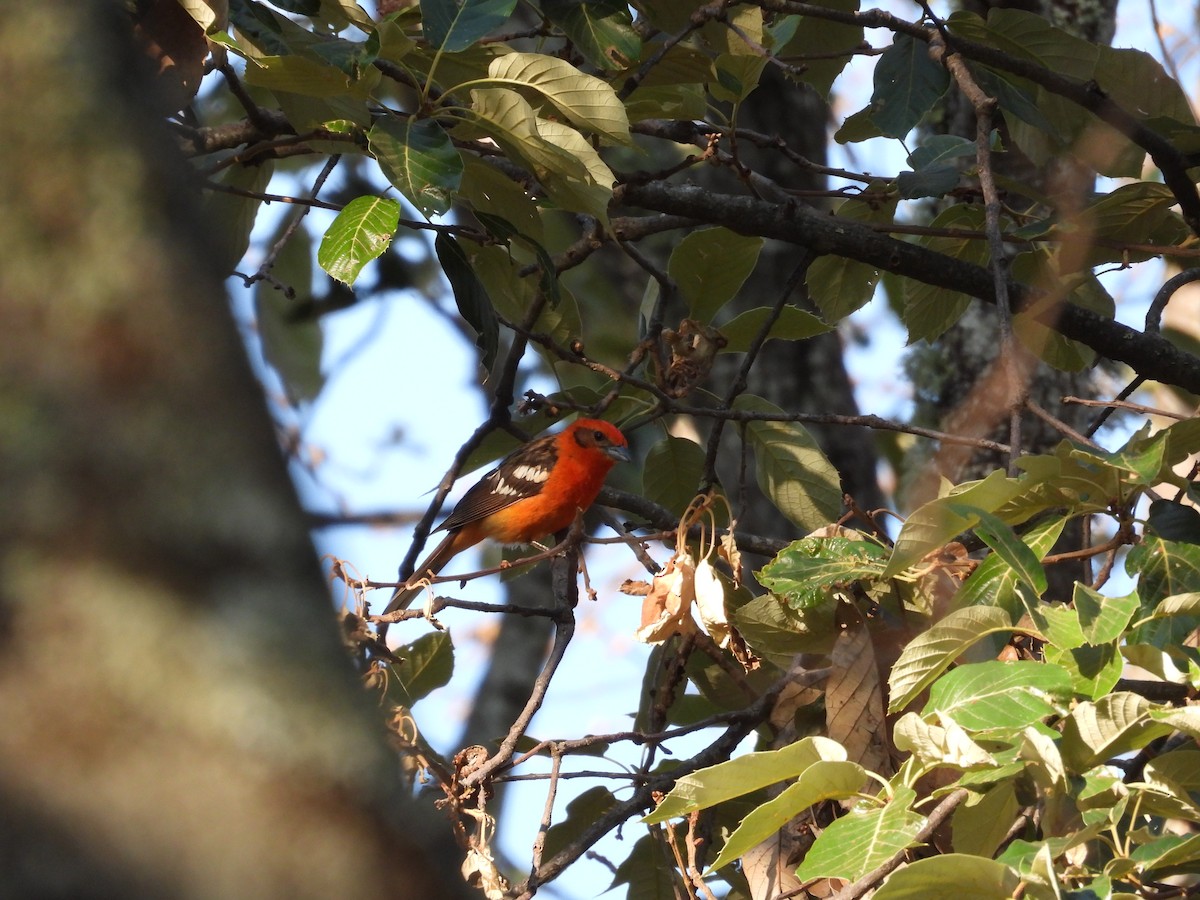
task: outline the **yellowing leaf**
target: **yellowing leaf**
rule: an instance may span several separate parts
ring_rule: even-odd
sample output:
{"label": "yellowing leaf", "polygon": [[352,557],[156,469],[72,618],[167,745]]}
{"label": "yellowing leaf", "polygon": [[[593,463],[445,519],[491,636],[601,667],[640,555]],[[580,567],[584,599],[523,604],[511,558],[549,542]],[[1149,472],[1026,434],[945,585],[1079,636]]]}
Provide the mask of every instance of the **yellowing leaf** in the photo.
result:
{"label": "yellowing leaf", "polygon": [[497,57],[489,66],[489,80],[536,91],[547,100],[569,121],[586,130],[593,131],[616,142],[630,144],[629,125],[623,105],[610,85],[598,78],[583,73],[564,60],[540,54],[516,52]]}

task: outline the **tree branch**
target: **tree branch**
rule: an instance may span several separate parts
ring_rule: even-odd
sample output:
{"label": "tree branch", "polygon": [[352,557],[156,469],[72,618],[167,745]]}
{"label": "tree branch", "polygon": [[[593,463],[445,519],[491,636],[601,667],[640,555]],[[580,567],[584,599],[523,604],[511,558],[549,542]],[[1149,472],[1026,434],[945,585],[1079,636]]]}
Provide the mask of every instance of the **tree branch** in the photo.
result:
{"label": "tree branch", "polygon": [[[727,227],[741,234],[765,236],[804,246],[819,254],[833,254],[871,264],[883,270],[995,303],[995,286],[991,273],[984,267],[957,260],[930,249],[891,238],[857,222],[826,215],[804,206],[771,203],[749,197],[714,192],[699,186],[655,183],[617,186],[614,196],[616,203],[698,219]],[[1183,351],[1158,335],[1145,334],[1086,309],[1069,303],[1033,313],[1038,321],[1116,361],[1122,362],[1147,377],[1200,394],[1200,358]],[[1025,311],[1037,301],[1041,293],[1010,279],[1006,282],[1015,313]]]}

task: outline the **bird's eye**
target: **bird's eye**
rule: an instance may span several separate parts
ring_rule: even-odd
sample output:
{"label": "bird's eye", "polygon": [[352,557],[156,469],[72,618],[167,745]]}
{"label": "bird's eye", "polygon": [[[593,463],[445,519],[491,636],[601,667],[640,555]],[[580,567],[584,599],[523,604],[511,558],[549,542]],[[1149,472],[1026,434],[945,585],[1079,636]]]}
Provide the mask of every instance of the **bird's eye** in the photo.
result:
{"label": "bird's eye", "polygon": [[596,441],[600,443],[603,443],[607,441],[607,437],[603,431],[599,430],[593,430],[593,436]]}

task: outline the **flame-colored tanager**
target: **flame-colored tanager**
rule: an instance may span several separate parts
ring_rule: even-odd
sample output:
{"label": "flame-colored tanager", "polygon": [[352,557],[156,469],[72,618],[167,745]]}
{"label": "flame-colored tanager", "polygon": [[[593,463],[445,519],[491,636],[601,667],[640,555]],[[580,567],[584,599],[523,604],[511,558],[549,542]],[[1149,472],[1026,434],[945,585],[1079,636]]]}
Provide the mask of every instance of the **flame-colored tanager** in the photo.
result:
{"label": "flame-colored tanager", "polygon": [[626,437],[610,422],[581,418],[559,433],[543,436],[516,449],[468,491],[438,528],[449,532],[437,547],[415,570],[413,577],[395,591],[383,614],[408,607],[421,592],[420,579],[436,575],[457,554],[489,537],[503,544],[527,543],[569,527],[578,513],[592,505],[609,471],[617,461],[630,461]]}

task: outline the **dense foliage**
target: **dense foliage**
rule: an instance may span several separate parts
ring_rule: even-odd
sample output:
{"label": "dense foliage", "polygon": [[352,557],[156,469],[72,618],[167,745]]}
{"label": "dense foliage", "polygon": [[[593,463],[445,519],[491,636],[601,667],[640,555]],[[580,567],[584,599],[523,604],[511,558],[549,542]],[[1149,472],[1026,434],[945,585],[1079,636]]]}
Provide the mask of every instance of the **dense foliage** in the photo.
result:
{"label": "dense foliage", "polygon": [[[601,782],[562,810],[550,803],[532,857],[503,872],[493,859],[490,781],[533,755],[551,758],[550,793],[575,756],[603,752],[606,742],[585,737],[529,747],[522,736],[572,635],[580,534],[568,537],[555,568],[554,648],[522,714],[501,745],[445,760],[425,744],[409,708],[450,676],[452,647],[440,630],[389,653],[372,643],[366,607],[349,624],[367,678],[390,701],[399,751],[436,783],[463,844],[468,874],[491,897],[528,897],[616,828],[650,828],[615,871],[630,897],[828,895],[847,897],[1173,896],[1167,878],[1200,875],[1200,714],[1190,701],[1200,681],[1200,517],[1193,508],[1200,421],[1182,414],[1165,420],[1137,407],[1112,447],[1062,423],[1058,445],[1026,448],[1009,414],[1025,405],[1037,361],[1077,373],[1105,363],[1136,386],[1166,385],[1188,404],[1200,390],[1200,358],[1161,325],[1164,308],[1194,269],[1167,285],[1140,330],[1117,322],[1102,272],[1164,260],[1182,268],[1196,254],[1200,201],[1192,175],[1200,134],[1186,91],[1147,52],[1096,45],[1028,12],[860,11],[857,0],[603,3],[428,0],[364,8],[348,0],[180,2],[207,31],[217,63],[198,107],[209,119],[176,123],[220,222],[225,264],[238,267],[264,199],[338,210],[314,251],[300,216],[279,226],[258,269],[241,276],[257,288],[263,344],[293,400],[320,392],[318,315],[354,300],[344,288],[313,291],[312,259],[342,286],[428,277],[392,241],[419,234],[448,282],[491,385],[491,412],[459,454],[416,533],[423,542],[455,479],[573,411],[608,417],[643,441],[641,492],[608,490],[601,500],[625,518],[611,523],[630,547],[654,542],[661,567],[645,585],[641,639],[655,644],[634,733],[608,737],[653,748],[620,788]],[[974,303],[995,306],[994,356],[954,425],[939,430],[836,408],[809,414],[747,391],[769,342],[805,342],[833,331],[882,289],[913,342],[935,343]],[[835,123],[837,142],[906,141],[906,170],[869,174],[814,163],[779,135],[739,124],[757,90],[832,96],[853,57],[876,57],[871,102]],[[817,423],[909,434],[933,447],[996,453],[1001,467],[979,479],[941,478],[936,451],[909,462],[898,527],[843,493],[839,467],[804,425]],[[751,305],[738,292],[779,244],[790,245],[791,276]],[[795,530],[764,535],[737,526],[750,494],[768,498]],[[755,164],[767,157],[804,178],[829,178],[824,192],[799,191]],[[969,113],[973,135],[931,127],[953,94]],[[688,760],[657,752],[704,727],[716,736]],[[641,275],[633,296],[606,283],[615,253]],[[517,394],[531,365],[556,380],[556,392]],[[1072,590],[1056,591],[1047,572],[1084,560]],[[338,165],[353,196],[322,200],[322,185]],[[1058,166],[1086,186],[1074,194],[1043,173]],[[1105,590],[1115,567],[1125,567],[1134,590]],[[1020,179],[1005,166],[1014,158],[1041,175]],[[756,732],[760,751],[730,758]],[[722,447],[741,463],[721,468]]]}

